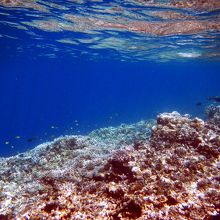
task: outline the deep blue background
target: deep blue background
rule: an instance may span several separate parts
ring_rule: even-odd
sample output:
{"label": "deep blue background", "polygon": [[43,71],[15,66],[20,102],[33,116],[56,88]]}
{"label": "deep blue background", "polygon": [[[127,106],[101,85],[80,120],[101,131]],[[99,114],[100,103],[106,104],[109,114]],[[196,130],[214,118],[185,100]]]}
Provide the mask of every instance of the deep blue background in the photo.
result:
{"label": "deep blue background", "polygon": [[[85,134],[94,129],[102,127],[118,125],[122,123],[132,123],[144,119],[155,118],[158,113],[177,110],[181,113],[188,113],[194,116],[204,117],[204,108],[208,104],[206,97],[214,95],[220,95],[220,63],[216,61],[189,59],[183,62],[172,61],[165,63],[145,61],[135,62],[115,61],[108,59],[109,53],[117,55],[116,51],[103,50],[97,51],[104,57],[95,61],[89,61],[88,57],[81,56],[80,49],[87,50],[83,44],[76,51],[77,58],[73,58],[61,50],[65,45],[59,44],[61,51],[56,58],[52,59],[37,56],[40,54],[54,52],[47,48],[34,47],[36,43],[43,45],[54,44],[55,40],[64,37],[74,37],[74,33],[79,37],[86,37],[86,35],[71,32],[51,33],[30,29],[35,33],[43,36],[42,41],[36,39],[27,32],[1,23],[0,30],[0,65],[0,156],[7,156],[30,149],[38,144],[65,134]],[[8,12],[12,16],[0,15],[0,20],[12,21],[25,20],[23,11],[0,8],[0,12]],[[12,39],[3,35],[15,36],[19,39]],[[202,106],[194,105],[199,101],[203,102]],[[27,139],[34,139],[28,143]],[[21,139],[15,139],[18,135]],[[10,144],[5,144],[6,140]]]}
{"label": "deep blue background", "polygon": [[[84,134],[96,128],[124,123],[131,123],[142,119],[155,118],[157,114],[161,112],[177,110],[182,113],[187,113],[203,117],[204,105],[208,104],[205,97],[220,94],[220,77],[219,72],[220,64],[216,62],[173,62],[165,63],[141,62],[137,63],[113,61],[88,61],[81,59],[66,58],[58,59],[52,59],[40,58],[33,61],[20,56],[19,58],[8,58],[1,62],[0,101],[0,133],[1,155],[10,155],[14,153],[23,151],[52,138],[60,135],[71,134]],[[203,105],[199,107],[194,104],[199,101],[203,101]],[[25,142],[30,138],[37,138],[32,142]],[[19,139],[15,139],[16,134],[22,137]],[[5,141],[10,141],[10,144],[5,145]],[[51,128],[52,125],[59,128]],[[13,144],[14,148],[10,148]]]}

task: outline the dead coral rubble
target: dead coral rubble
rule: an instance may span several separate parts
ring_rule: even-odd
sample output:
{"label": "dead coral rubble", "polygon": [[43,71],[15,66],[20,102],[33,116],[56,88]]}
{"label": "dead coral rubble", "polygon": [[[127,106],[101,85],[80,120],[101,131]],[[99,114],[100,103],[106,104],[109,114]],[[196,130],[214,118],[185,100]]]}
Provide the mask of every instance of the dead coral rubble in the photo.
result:
{"label": "dead coral rubble", "polygon": [[[26,159],[20,165],[17,157],[2,160],[0,165],[9,167],[1,173],[0,187],[1,197],[1,217],[7,219],[110,219],[114,220],[123,219],[158,219],[169,220],[202,219],[206,220],[218,219],[220,214],[220,129],[214,123],[206,122],[198,118],[190,119],[188,115],[181,116],[178,112],[160,114],[157,119],[157,123],[152,129],[151,137],[147,140],[128,142],[114,144],[115,135],[110,146],[109,135],[104,137],[105,143],[95,135],[103,135],[110,132],[105,129],[101,132],[97,131],[88,137],[78,137],[62,139],[37,149],[28,155],[34,154],[31,158],[33,166],[26,167]],[[144,129],[140,131],[144,133]]]}

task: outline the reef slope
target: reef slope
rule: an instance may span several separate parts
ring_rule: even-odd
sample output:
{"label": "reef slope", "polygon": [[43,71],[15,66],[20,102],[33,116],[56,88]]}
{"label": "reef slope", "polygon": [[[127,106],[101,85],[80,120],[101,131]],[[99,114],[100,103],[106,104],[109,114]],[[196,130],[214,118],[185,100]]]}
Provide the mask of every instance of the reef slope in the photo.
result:
{"label": "reef slope", "polygon": [[87,136],[70,136],[57,139],[53,142],[41,145],[29,152],[8,158],[1,158],[0,163],[0,219],[128,219],[198,219],[217,219],[220,214],[220,163],[219,159],[220,151],[220,128],[211,118],[206,122],[197,118],[192,119],[187,115],[182,116],[176,112],[160,114],[156,123],[143,121],[132,125],[123,125],[119,127],[102,129],[93,132]]}

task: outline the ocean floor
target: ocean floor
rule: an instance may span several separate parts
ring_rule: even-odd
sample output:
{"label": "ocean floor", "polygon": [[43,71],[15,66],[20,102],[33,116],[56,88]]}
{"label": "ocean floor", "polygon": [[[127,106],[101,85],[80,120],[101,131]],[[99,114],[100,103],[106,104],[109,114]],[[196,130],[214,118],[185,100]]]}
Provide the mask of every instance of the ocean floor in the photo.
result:
{"label": "ocean floor", "polygon": [[75,219],[109,219],[116,220],[121,219],[170,220],[201,219],[208,220],[220,219],[220,106],[210,106],[207,110],[207,121],[196,118],[192,118],[188,115],[181,115],[177,112],[159,114],[155,121],[143,121],[130,125],[123,124],[118,127],[112,127],[95,130],[87,136],[64,136],[47,143],[38,146],[32,150],[9,158],[0,158],[0,219]]}

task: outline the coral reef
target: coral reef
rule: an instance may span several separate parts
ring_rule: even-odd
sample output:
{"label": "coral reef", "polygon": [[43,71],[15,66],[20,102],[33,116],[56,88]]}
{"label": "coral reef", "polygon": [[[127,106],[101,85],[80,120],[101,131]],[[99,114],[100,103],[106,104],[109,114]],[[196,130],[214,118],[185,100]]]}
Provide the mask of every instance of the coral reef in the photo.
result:
{"label": "coral reef", "polygon": [[[181,116],[178,112],[159,114],[156,124],[144,121],[131,125],[123,125],[116,128],[108,128],[97,130],[86,136],[68,136],[57,139],[53,142],[41,145],[31,151],[8,158],[0,158],[0,219],[110,219],[114,220],[121,219],[161,219],[165,220],[176,219],[180,220],[191,219],[218,219],[220,215],[220,128],[212,121],[205,122],[198,118],[191,119],[188,114]],[[152,131],[149,137],[149,131],[152,126]]]}
{"label": "coral reef", "polygon": [[208,106],[206,110],[206,114],[208,118],[209,122],[217,125],[220,127],[220,105],[217,106],[213,105],[209,105],[211,106]]}
{"label": "coral reef", "polygon": [[92,138],[99,142],[101,142],[107,144],[111,144],[113,140],[114,144],[131,144],[136,141],[140,142],[148,140],[150,136],[151,132],[151,127],[155,124],[154,120],[145,121],[143,120],[139,122],[134,124],[129,125],[125,124],[122,124],[118,127],[113,127],[103,128],[92,131],[88,136]]}

